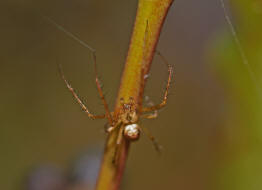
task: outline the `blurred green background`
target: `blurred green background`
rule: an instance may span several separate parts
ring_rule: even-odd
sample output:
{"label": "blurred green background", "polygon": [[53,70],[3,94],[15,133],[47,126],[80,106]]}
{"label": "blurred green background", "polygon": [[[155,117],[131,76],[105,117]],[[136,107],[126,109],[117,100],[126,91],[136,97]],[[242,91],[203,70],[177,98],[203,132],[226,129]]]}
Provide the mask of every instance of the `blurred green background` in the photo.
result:
{"label": "blurred green background", "polygon": [[[0,82],[1,86],[0,101],[1,126],[0,131],[0,189],[7,190],[25,189],[30,190],[92,189],[97,172],[99,157],[102,153],[106,135],[104,131],[105,121],[91,120],[83,113],[66,88],[58,73],[57,64],[62,64],[67,78],[85,101],[92,112],[103,113],[103,109],[95,86],[91,55],[89,51],[43,20],[40,15],[47,15],[97,50],[98,68],[111,109],[113,108],[127,51],[136,10],[137,1],[118,0],[112,1],[82,0],[68,1],[56,0],[52,1],[2,0],[0,4],[0,34],[1,38],[0,53]],[[130,152],[122,189],[129,190],[137,189],[222,190],[257,190],[262,188],[262,128],[261,105],[262,95],[261,91],[262,55],[262,2],[258,0],[232,0],[226,3],[231,12],[231,16],[257,82],[252,80],[226,24],[219,0],[176,0],[169,12],[157,48],[175,68],[175,81],[172,87],[167,107],[161,110],[157,119],[142,122],[154,135],[164,148],[162,156],[158,156],[149,140],[143,136],[140,141],[132,145]],[[149,81],[145,93],[155,103],[160,102],[168,73],[157,55],[153,63]]]}

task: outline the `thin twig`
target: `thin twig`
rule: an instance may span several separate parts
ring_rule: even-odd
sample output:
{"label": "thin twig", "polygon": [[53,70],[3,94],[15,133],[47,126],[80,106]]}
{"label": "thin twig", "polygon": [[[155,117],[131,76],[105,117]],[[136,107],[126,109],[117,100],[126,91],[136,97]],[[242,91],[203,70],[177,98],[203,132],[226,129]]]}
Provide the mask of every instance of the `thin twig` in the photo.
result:
{"label": "thin twig", "polygon": [[[161,29],[167,13],[173,1],[174,0],[139,0],[135,24],[133,31],[132,37],[130,42],[129,49],[122,77],[117,99],[116,98],[115,113],[117,113],[121,104],[121,99],[127,102],[131,96],[138,107],[141,103],[139,101],[141,96],[143,96],[144,82],[145,84],[146,79],[143,75],[149,72],[156,45],[157,44]],[[101,164],[100,173],[97,183],[96,190],[118,190],[119,188],[126,162],[130,143],[127,139],[123,138],[118,146],[116,143],[119,131],[119,129],[116,129],[109,134],[105,147],[103,159]],[[113,161],[116,150],[118,151],[117,158],[113,163]]]}

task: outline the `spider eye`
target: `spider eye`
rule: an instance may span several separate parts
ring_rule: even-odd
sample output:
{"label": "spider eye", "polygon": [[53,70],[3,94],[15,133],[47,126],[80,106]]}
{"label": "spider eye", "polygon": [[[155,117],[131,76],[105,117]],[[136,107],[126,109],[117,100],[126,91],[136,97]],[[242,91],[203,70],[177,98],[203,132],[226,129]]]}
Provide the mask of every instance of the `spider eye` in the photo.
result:
{"label": "spider eye", "polygon": [[127,139],[131,140],[135,141],[133,140],[138,140],[140,135],[140,130],[138,125],[136,124],[128,124],[130,125],[126,125],[124,131],[124,135]]}

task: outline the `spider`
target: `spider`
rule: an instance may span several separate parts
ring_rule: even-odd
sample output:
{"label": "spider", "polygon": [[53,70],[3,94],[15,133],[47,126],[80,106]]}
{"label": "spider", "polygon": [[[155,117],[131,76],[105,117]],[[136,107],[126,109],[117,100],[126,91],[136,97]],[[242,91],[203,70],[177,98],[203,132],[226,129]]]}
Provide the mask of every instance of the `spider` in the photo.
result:
{"label": "spider", "polygon": [[[95,76],[95,80],[99,95],[103,103],[104,107],[106,113],[101,115],[95,115],[90,112],[83,102],[79,97],[76,92],[70,84],[66,79],[61,65],[59,65],[59,70],[61,77],[64,81],[67,87],[84,112],[92,119],[107,119],[109,127],[107,127],[106,132],[111,133],[115,130],[119,128],[119,131],[116,143],[120,145],[123,136],[130,141],[135,141],[139,139],[142,128],[138,123],[140,117],[150,119],[155,119],[158,115],[158,110],[162,108],[167,104],[167,100],[169,89],[171,82],[173,74],[173,68],[157,50],[157,53],[168,68],[168,73],[169,73],[165,91],[163,99],[161,103],[157,105],[152,104],[148,107],[142,107],[143,97],[143,90],[145,81],[148,76],[143,67],[141,72],[141,76],[142,80],[140,88],[141,92],[140,91],[138,102],[135,102],[133,97],[129,97],[129,99],[126,103],[123,98],[120,98],[120,108],[114,112],[110,112],[109,108],[102,91],[101,84],[98,78],[95,50],[81,40],[48,17],[44,16],[43,18],[70,37],[75,40],[88,49],[92,52],[94,65]],[[143,130],[153,143],[156,150],[160,152],[160,147],[154,138],[146,128],[143,128]],[[144,45],[145,47],[146,36],[147,38],[148,20],[145,33]]]}
{"label": "spider", "polygon": [[[95,80],[99,95],[103,103],[106,114],[99,115],[95,115],[91,113],[79,97],[75,91],[66,79],[60,64],[59,67],[60,74],[70,92],[71,92],[76,101],[78,102],[82,109],[90,118],[95,119],[107,119],[109,127],[107,127],[106,132],[110,133],[114,130],[119,128],[119,131],[116,143],[118,146],[121,142],[123,135],[127,139],[131,141],[135,141],[139,139],[142,128],[138,123],[140,117],[150,119],[155,119],[158,115],[158,110],[164,107],[167,103],[167,99],[170,85],[172,78],[173,73],[173,69],[171,65],[167,63],[164,57],[158,52],[157,53],[161,58],[168,68],[168,73],[169,73],[165,91],[163,99],[161,103],[157,105],[152,105],[148,107],[144,107],[136,105],[133,97],[129,97],[129,99],[126,103],[123,98],[120,98],[120,108],[114,112],[110,112],[109,108],[102,91],[101,84],[98,78],[96,62],[96,56],[94,51],[92,51],[94,64],[95,76]],[[160,147],[153,136],[149,132],[147,129],[143,128],[143,130],[153,143],[156,150],[160,152]],[[142,76],[144,80],[147,76],[142,70]],[[142,102],[143,96],[141,96],[139,102]]]}

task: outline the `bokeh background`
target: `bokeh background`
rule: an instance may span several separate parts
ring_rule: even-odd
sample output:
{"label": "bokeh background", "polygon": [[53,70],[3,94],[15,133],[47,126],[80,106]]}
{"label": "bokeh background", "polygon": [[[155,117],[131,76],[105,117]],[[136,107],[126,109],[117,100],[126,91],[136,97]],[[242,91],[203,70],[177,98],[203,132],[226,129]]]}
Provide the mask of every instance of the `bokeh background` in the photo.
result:
{"label": "bokeh background", "polygon": [[[85,101],[89,108],[96,113],[103,113],[103,108],[95,86],[91,55],[89,51],[44,20],[40,15],[47,15],[97,50],[98,68],[111,109],[113,108],[128,47],[129,40],[135,16],[137,1],[118,0],[112,1],[81,0],[69,1],[56,0],[50,1],[10,0],[1,0],[0,5],[0,82],[1,86],[0,101],[0,190],[32,190],[93,189],[105,140],[104,125],[106,121],[91,120],[83,113],[66,88],[58,73],[57,64],[62,64],[67,78]],[[122,188],[126,190],[158,189],[201,190],[257,190],[262,188],[262,150],[261,83],[262,41],[261,36],[262,2],[258,0],[232,0],[226,3],[230,16],[234,24],[256,80],[252,80],[248,67],[244,65],[237,47],[226,23],[219,0],[176,0],[169,12],[157,48],[175,68],[175,80],[172,86],[167,107],[161,110],[157,119],[143,122],[143,126],[149,128],[164,148],[161,157],[156,153],[150,141],[145,136],[131,147]],[[145,93],[154,103],[160,102],[167,77],[167,72],[159,57],[155,57]]]}

